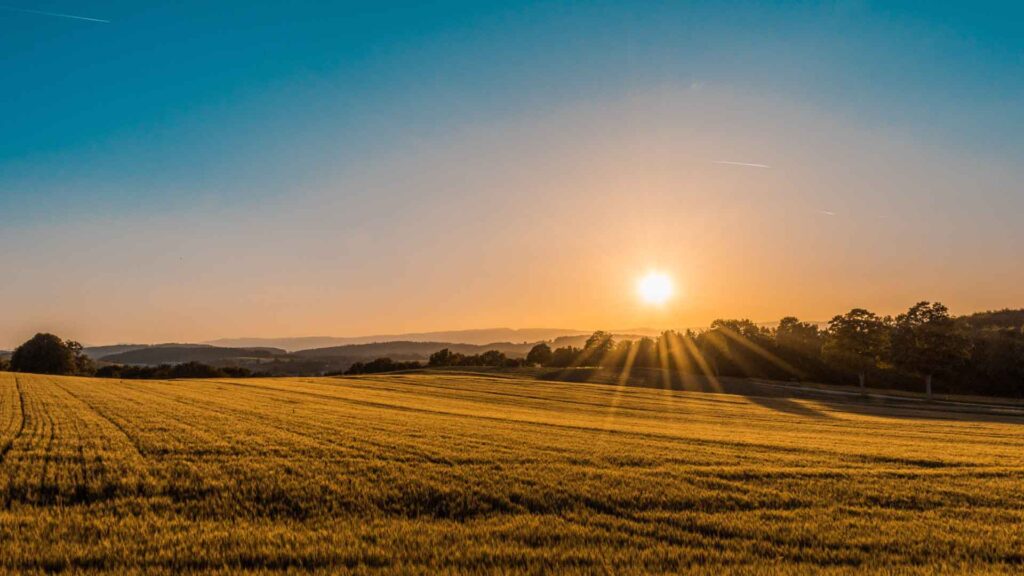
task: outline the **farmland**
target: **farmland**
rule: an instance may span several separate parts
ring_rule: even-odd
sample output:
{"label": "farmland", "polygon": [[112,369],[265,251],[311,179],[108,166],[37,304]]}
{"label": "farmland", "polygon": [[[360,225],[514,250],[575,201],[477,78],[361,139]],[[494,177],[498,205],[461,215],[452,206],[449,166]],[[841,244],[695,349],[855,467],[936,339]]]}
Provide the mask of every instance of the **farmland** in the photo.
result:
{"label": "farmland", "polygon": [[0,572],[69,571],[172,573],[191,571],[494,572],[618,573],[769,570],[779,572],[893,570],[917,573],[980,571],[1018,573],[1024,568],[1024,419],[1007,415],[849,401],[688,392],[465,374],[400,374],[354,378],[128,381],[0,373]]}

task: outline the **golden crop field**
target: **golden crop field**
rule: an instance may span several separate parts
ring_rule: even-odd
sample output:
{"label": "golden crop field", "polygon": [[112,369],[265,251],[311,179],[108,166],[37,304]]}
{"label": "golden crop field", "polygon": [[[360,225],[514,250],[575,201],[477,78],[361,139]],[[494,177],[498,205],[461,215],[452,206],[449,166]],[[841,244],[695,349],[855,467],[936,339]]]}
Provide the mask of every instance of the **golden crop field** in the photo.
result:
{"label": "golden crop field", "polygon": [[1024,422],[1013,417],[848,403],[657,390],[474,375],[416,374],[347,378],[192,381],[122,381],[0,373],[0,570],[151,573],[277,571],[437,573],[441,572],[612,573],[699,572],[857,572],[947,573],[1024,571]]}

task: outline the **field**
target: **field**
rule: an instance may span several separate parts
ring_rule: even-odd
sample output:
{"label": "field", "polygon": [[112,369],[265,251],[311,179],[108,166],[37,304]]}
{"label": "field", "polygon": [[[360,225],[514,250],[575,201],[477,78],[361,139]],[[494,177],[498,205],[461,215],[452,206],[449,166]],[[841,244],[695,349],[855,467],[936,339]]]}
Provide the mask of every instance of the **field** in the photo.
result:
{"label": "field", "polygon": [[457,572],[600,573],[688,572],[1001,572],[1024,572],[1024,420],[1006,415],[842,401],[671,391],[478,375],[414,374],[351,378],[190,381],[117,381],[0,373],[0,572],[42,571],[179,573],[185,571]]}

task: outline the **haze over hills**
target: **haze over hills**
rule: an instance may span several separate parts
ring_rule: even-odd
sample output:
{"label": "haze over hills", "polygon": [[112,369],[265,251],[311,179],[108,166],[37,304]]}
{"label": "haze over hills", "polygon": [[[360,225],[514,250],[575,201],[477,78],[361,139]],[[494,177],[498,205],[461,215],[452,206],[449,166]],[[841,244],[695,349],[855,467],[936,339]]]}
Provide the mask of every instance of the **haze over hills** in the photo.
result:
{"label": "haze over hills", "polygon": [[175,364],[190,362],[198,362],[211,363],[261,359],[268,360],[275,357],[287,355],[284,350],[273,348],[229,348],[200,345],[170,345],[166,346],[153,346],[130,350],[119,353],[103,356],[101,360],[108,363],[143,365]]}
{"label": "haze over hills", "polygon": [[[588,331],[546,339],[529,340],[518,342],[492,342],[476,344],[458,342],[395,340],[342,345],[289,351],[269,346],[229,347],[206,344],[169,344],[147,345],[128,344],[85,348],[84,352],[93,359],[103,364],[150,366],[199,362],[221,367],[234,366],[249,367],[269,374],[310,375],[346,369],[356,362],[365,362],[385,357],[401,361],[426,361],[431,354],[445,348],[455,353],[470,355],[496,350],[511,358],[523,358],[536,343],[543,341],[549,342],[552,347],[582,347],[589,336]],[[520,337],[526,335],[549,335],[552,330],[510,330]],[[621,340],[634,340],[647,334],[615,332],[615,338]],[[309,342],[317,339],[294,339]]]}
{"label": "haze over hills", "polygon": [[162,343],[158,344],[121,344],[97,346],[87,346],[83,348],[83,353],[87,356],[95,360],[104,358],[110,356],[138,350],[157,348],[197,348],[212,347],[206,344],[180,343]]}
{"label": "haze over hills", "polygon": [[[226,338],[203,342],[207,344],[225,347],[269,347],[280,348],[290,352],[347,345],[389,342],[435,342],[482,345],[498,342],[512,342],[516,343],[546,341],[563,336],[575,336],[589,334],[593,331],[573,329],[539,328],[513,329],[509,328],[477,329],[397,334],[386,334],[350,337],[333,337],[323,336],[280,338]],[[630,330],[629,333],[647,333],[646,329],[642,332]]]}

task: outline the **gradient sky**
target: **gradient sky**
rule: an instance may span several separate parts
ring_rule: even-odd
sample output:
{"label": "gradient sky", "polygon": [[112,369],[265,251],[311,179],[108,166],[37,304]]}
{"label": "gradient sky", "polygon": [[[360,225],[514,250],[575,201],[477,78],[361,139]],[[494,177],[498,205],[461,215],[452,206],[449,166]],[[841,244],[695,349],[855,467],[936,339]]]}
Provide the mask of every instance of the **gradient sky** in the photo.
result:
{"label": "gradient sky", "polygon": [[[717,317],[826,319],[855,305],[894,314],[920,299],[942,300],[956,313],[1024,305],[1024,130],[1024,10],[1013,4],[858,2],[414,2],[184,2],[3,0],[0,19],[0,347],[10,347],[42,329],[89,343],[191,341],[234,336],[350,335],[501,326],[603,328],[702,326]],[[635,300],[634,279],[652,267],[674,275],[680,295],[665,308],[646,308]]]}

